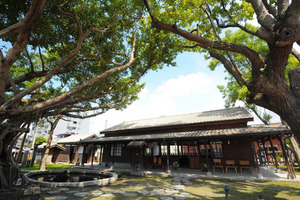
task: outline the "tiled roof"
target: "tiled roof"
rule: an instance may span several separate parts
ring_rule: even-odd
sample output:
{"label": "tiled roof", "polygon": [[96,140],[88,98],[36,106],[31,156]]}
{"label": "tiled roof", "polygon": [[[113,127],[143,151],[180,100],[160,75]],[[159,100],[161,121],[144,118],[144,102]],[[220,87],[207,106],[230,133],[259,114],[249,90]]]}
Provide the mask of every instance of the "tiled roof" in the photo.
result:
{"label": "tiled roof", "polygon": [[61,139],[56,142],[59,144],[67,144],[78,143],[81,141],[79,140],[87,139],[91,137],[96,136],[95,134],[75,134],[77,135],[72,135],[68,137],[64,138]]}
{"label": "tiled roof", "polygon": [[139,129],[141,128],[158,127],[176,125],[194,124],[199,123],[219,122],[222,121],[241,120],[245,120],[252,121],[253,117],[248,111],[241,107],[234,108],[225,109],[210,111],[186,114],[171,116],[167,116],[149,119],[138,120],[134,121],[126,121],[120,124],[107,129],[102,131],[103,133],[106,132],[125,130]]}
{"label": "tiled roof", "polygon": [[284,127],[275,127],[268,126],[264,127],[250,127],[242,128],[224,129],[210,130],[194,131],[180,132],[176,132],[156,134],[134,135],[127,136],[109,137],[105,137],[94,139],[83,140],[80,142],[87,143],[102,143],[109,142],[126,141],[143,140],[145,141],[150,140],[173,139],[203,138],[214,137],[219,138],[224,137],[248,135],[251,136],[263,136],[267,135],[283,133],[288,133],[292,131],[288,128]]}

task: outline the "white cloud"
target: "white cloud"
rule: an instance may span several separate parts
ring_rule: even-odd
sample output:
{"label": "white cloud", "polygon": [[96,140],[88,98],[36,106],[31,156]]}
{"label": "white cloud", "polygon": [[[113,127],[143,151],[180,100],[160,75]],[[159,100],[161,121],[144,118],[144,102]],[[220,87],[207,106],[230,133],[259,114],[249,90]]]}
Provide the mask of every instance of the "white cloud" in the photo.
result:
{"label": "white cloud", "polygon": [[300,51],[300,46],[296,43],[294,43],[293,48],[295,48],[299,53]]}
{"label": "white cloud", "polygon": [[187,76],[179,76],[179,77],[175,79],[171,79],[167,81],[157,89],[157,92],[162,95],[168,97],[186,97],[186,96],[191,94],[194,92],[208,93],[209,92],[209,88],[205,86],[213,84],[212,83],[212,79],[208,77],[204,74],[200,72],[198,72],[198,73],[186,75]]}
{"label": "white cloud", "polygon": [[198,73],[190,74],[183,76],[179,76],[176,78],[169,79],[156,88],[152,88],[146,85],[146,86],[139,95],[139,99],[123,111],[118,111],[112,110],[104,114],[93,119],[97,121],[96,126],[92,129],[98,132],[104,129],[107,123],[107,128],[126,121],[150,118],[162,116],[204,111],[224,108],[224,102],[220,93],[216,87],[218,84],[222,84],[224,78],[212,77],[199,71]]}

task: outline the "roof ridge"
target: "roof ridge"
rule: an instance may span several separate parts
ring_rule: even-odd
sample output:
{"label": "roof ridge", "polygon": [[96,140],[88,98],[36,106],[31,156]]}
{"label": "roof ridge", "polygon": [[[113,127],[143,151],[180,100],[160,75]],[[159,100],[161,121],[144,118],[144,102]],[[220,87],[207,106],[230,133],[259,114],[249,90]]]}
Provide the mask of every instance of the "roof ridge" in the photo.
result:
{"label": "roof ridge", "polygon": [[188,115],[202,113],[217,112],[215,111],[227,110],[241,108],[245,109],[244,108],[239,106],[239,107],[226,108],[213,110],[204,111],[196,112],[187,113],[181,114],[171,115],[156,117],[147,118],[143,119],[132,120],[126,121],[124,121],[120,124],[131,122],[141,121],[148,120],[157,119],[170,117],[174,117]]}

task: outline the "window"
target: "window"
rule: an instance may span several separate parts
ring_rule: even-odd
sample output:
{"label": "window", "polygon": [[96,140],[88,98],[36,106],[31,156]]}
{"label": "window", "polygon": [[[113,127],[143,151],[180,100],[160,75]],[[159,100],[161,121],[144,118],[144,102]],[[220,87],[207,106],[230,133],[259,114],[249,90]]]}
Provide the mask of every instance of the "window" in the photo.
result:
{"label": "window", "polygon": [[189,151],[189,156],[198,156],[198,151],[197,146],[189,146],[189,150],[188,153]]}
{"label": "window", "polygon": [[167,155],[167,145],[165,144],[161,144],[161,155]]}
{"label": "window", "polygon": [[223,157],[222,141],[218,141],[214,142],[212,145],[211,143],[212,150],[214,157]]}
{"label": "window", "polygon": [[178,144],[176,143],[172,144],[170,146],[170,155],[178,155]]}
{"label": "window", "polygon": [[145,156],[151,156],[151,148],[146,148],[145,151]]}
{"label": "window", "polygon": [[185,156],[188,156],[188,145],[182,145],[182,150],[181,154]]}
{"label": "window", "polygon": [[121,156],[122,152],[122,144],[118,143],[120,144],[112,144],[111,147],[110,156]]}

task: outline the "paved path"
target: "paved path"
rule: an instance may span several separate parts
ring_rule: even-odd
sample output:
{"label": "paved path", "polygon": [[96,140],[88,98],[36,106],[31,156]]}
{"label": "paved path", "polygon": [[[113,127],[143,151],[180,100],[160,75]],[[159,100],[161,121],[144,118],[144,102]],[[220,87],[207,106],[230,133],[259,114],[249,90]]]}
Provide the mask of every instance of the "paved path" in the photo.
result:
{"label": "paved path", "polygon": [[147,189],[139,190],[135,192],[123,190],[115,190],[111,193],[105,191],[105,187],[89,187],[72,189],[66,188],[54,188],[42,187],[40,190],[43,195],[44,199],[51,200],[62,200],[69,199],[76,200],[82,199],[98,198],[100,199],[105,198],[113,198],[118,196],[120,198],[128,198],[126,197],[132,198],[136,198],[140,197],[144,198],[155,197],[162,200],[182,200],[187,199],[190,193],[185,190],[185,185],[191,185],[190,178],[178,176],[176,176],[171,180],[173,180],[172,185],[168,187]]}
{"label": "paved path", "polygon": [[[171,170],[171,172],[166,172],[166,170],[153,169],[149,170],[145,170],[141,172],[137,172],[133,173],[131,169],[118,168],[114,168],[113,170],[119,172],[123,172],[132,173],[135,175],[156,175],[161,176],[159,175],[172,176],[184,176],[192,178],[197,178],[222,179],[245,180],[257,181],[264,180],[288,181],[295,181],[300,182],[300,176],[298,175],[296,179],[287,179],[288,175],[286,171],[279,170],[279,172],[275,172],[275,167],[260,166],[261,173],[259,176],[256,168],[252,168],[252,175],[246,168],[241,175],[239,172],[236,175],[234,172],[229,170],[227,174],[216,170],[216,173],[210,173],[209,176],[206,172],[202,172],[198,169],[187,169],[185,168],[177,170]],[[104,168],[101,166],[95,164],[92,168],[99,168],[105,170],[112,170],[108,168]],[[91,165],[86,165],[85,168],[91,168]]]}

